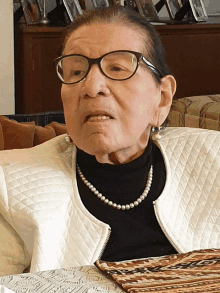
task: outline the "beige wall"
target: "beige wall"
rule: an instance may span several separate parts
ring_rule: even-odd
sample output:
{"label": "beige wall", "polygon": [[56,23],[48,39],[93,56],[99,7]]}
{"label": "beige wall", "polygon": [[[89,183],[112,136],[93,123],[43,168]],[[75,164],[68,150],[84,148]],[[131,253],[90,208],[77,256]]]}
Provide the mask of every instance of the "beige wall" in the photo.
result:
{"label": "beige wall", "polygon": [[0,38],[1,42],[0,49],[0,114],[13,114],[15,106],[14,105],[14,62],[13,39],[13,0],[0,0]]}

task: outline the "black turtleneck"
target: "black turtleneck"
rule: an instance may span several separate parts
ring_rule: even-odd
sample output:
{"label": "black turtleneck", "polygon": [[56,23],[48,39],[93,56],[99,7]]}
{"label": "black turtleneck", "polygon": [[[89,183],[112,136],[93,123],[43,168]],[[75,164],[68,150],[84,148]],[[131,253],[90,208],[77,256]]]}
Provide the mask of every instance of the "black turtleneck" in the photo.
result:
{"label": "black turtleneck", "polygon": [[128,204],[135,201],[142,193],[146,185],[149,170],[153,163],[153,179],[150,191],[144,201],[134,208],[127,210],[118,210],[105,204],[85,185],[77,173],[77,181],[80,195],[83,203],[89,212],[97,218],[111,227],[111,234],[101,259],[107,261],[117,261],[165,255],[177,253],[163,233],[158,223],[154,212],[153,201],[159,197],[164,187],[166,176],[165,166],[162,155],[158,147],[149,140],[148,146],[143,154],[136,159],[126,164],[119,165],[103,164],[97,162],[94,156],[88,154],[77,148],[77,161],[81,169],[87,180],[95,186],[97,190],[103,194],[108,199],[119,204]]}

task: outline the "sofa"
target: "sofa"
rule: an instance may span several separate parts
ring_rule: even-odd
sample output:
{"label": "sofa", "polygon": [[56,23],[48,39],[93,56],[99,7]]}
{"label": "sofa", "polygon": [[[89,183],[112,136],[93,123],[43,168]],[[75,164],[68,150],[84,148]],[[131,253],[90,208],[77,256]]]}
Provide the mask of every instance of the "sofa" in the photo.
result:
{"label": "sofa", "polygon": [[178,99],[173,101],[170,112],[168,118],[170,122],[169,125],[175,127],[187,127],[202,128],[207,129],[216,130],[220,131],[220,93],[215,95],[211,95],[195,96]]}
{"label": "sofa", "polygon": [[[58,135],[67,133],[63,111],[55,111],[53,112],[49,112],[34,114],[20,114],[0,116],[0,150],[5,150],[18,148],[29,148],[44,142]],[[173,101],[168,118],[169,121],[168,126],[179,127],[191,127],[211,129],[220,131],[220,94],[216,95],[209,95],[188,97],[176,100]]]}
{"label": "sofa", "polygon": [[58,111],[56,112],[48,112],[36,114],[18,114],[12,115],[0,116],[0,150],[18,149],[25,148],[29,148],[35,146],[55,137],[59,135],[63,134],[67,132],[64,118],[63,111]]}

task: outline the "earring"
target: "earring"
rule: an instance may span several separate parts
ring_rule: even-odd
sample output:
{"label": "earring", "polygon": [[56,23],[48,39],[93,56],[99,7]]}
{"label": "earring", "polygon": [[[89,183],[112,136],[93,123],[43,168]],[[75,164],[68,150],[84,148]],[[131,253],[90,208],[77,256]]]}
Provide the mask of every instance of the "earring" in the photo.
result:
{"label": "earring", "polygon": [[152,127],[152,139],[155,140],[160,140],[161,139],[160,130],[163,128],[161,127]]}
{"label": "earring", "polygon": [[64,139],[65,139],[66,142],[69,143],[71,142],[71,139],[69,134],[67,134]]}

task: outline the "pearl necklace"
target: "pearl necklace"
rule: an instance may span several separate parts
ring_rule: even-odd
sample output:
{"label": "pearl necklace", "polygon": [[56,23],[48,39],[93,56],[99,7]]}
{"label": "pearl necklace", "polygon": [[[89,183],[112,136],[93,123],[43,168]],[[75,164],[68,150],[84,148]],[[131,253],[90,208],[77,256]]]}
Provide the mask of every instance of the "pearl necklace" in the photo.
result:
{"label": "pearl necklace", "polygon": [[153,176],[153,168],[152,164],[148,174],[148,178],[146,186],[141,196],[138,198],[132,203],[124,205],[118,204],[115,203],[111,201],[104,196],[86,179],[81,170],[77,162],[77,170],[80,177],[85,185],[102,201],[110,206],[119,210],[127,210],[136,206],[137,206],[146,198],[151,187]]}

